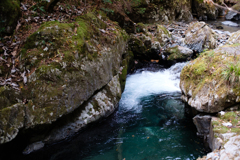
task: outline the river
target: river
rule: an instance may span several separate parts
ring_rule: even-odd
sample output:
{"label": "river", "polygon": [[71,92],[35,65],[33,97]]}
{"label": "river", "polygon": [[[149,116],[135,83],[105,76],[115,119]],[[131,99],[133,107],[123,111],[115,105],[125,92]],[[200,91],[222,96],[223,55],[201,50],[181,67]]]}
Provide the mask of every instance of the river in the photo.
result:
{"label": "river", "polygon": [[168,69],[164,69],[159,66],[154,68],[149,67],[138,70],[127,77],[126,86],[119,104],[118,110],[114,112],[111,116],[89,126],[86,129],[70,139],[54,145],[48,146],[41,150],[27,155],[22,155],[16,150],[7,150],[8,159],[29,160],[105,160],[148,160],[171,159],[176,159],[193,160],[206,154],[202,141],[196,135],[196,128],[192,121],[192,117],[186,116],[184,104],[180,99],[181,95],[179,84],[180,71],[186,63],[178,63]]}

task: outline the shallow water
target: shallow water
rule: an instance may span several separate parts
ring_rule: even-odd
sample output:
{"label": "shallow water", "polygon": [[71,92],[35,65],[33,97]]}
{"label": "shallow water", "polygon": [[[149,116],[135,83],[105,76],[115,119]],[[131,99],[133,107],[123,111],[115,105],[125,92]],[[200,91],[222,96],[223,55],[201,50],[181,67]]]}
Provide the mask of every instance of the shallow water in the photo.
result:
{"label": "shallow water", "polygon": [[201,140],[196,135],[196,128],[192,122],[192,118],[186,117],[184,110],[184,105],[180,98],[179,80],[180,72],[185,63],[179,63],[166,70],[158,68],[156,72],[154,69],[142,69],[133,74],[128,76],[126,84],[125,90],[120,101],[118,110],[109,117],[91,125],[84,131],[80,133],[71,139],[62,143],[47,147],[39,151],[26,156],[9,154],[8,159],[41,160],[99,160],[148,160],[171,159],[177,159],[192,160],[197,158],[206,154]]}
{"label": "shallow water", "polygon": [[[212,25],[214,28],[215,30],[217,26],[221,26],[224,28],[222,29],[217,29],[223,31],[227,31],[231,33],[240,30],[240,26],[237,27],[225,25],[221,22],[226,22],[230,20],[226,20],[223,18],[219,18],[215,20],[204,21],[207,22],[205,23]],[[239,25],[240,25],[240,21],[230,21]]]}

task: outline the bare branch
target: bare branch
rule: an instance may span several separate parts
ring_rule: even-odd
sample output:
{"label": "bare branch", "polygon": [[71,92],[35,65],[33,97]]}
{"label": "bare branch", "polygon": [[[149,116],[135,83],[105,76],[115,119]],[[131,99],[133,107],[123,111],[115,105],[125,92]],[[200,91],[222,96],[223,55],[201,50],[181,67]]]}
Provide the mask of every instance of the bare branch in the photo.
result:
{"label": "bare branch", "polygon": [[225,6],[220,5],[216,3],[211,0],[209,0],[207,1],[217,7],[224,9],[226,9],[232,12],[234,12],[240,14],[240,12],[229,7],[223,2],[223,5]]}

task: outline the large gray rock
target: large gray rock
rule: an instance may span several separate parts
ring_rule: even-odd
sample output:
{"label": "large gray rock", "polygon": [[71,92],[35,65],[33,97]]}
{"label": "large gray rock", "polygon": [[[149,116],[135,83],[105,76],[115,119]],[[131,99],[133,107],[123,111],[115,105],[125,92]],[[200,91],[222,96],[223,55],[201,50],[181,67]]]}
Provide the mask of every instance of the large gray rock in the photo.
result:
{"label": "large gray rock", "polygon": [[94,122],[100,119],[100,118],[109,116],[117,107],[117,104],[121,97],[121,88],[119,80],[119,75],[116,75],[104,88],[97,93],[91,98],[89,99],[87,103],[81,106],[82,110],[80,112],[76,111],[74,115],[70,117],[63,122],[63,124],[56,125],[49,134],[45,136],[44,140],[37,142],[35,142],[27,146],[23,153],[28,154],[32,152],[42,148],[45,144],[51,144],[62,140],[72,136],[75,134],[87,125],[92,122]]}
{"label": "large gray rock", "polygon": [[228,142],[224,145],[224,149],[222,151],[221,149],[220,156],[220,160],[225,160],[229,159],[230,160],[232,159],[237,160],[237,159],[239,160],[240,159],[239,154],[240,156],[240,137],[239,135],[237,136],[231,137]]}
{"label": "large gray rock", "polygon": [[210,27],[209,28],[205,22],[191,22],[186,32],[185,33],[185,41],[184,41],[187,47],[197,52],[201,52],[205,49],[213,49],[217,47],[217,42],[215,33]]}
{"label": "large gray rock", "polygon": [[[60,23],[56,21],[43,24],[38,31],[31,35],[27,40],[22,49],[19,61],[20,65],[19,68],[23,71],[28,70],[27,84],[20,87],[20,91],[7,89],[5,85],[0,87],[0,102],[7,102],[5,106],[0,106],[0,144],[8,142],[16,137],[20,129],[25,130],[39,126],[53,123],[63,116],[70,114],[77,109],[84,109],[83,103],[89,100],[95,94],[109,83],[113,78],[119,74],[121,80],[125,80],[127,72],[125,68],[127,68],[127,61],[123,66],[122,59],[125,50],[128,37],[127,33],[121,29],[118,25],[113,25],[113,30],[106,31],[106,26],[105,21],[90,13],[77,20],[74,24]],[[106,32],[115,36],[115,38],[108,38]],[[120,94],[116,97],[112,96],[111,99],[117,98],[118,101]],[[96,21],[91,21],[94,16]],[[98,105],[96,110],[102,105]],[[105,36],[105,41],[102,40]],[[103,29],[105,33],[101,32]],[[115,87],[118,88],[117,84]]]}
{"label": "large gray rock", "polygon": [[[238,80],[238,76],[235,76],[237,73],[238,64],[234,63],[236,58],[240,57],[240,51],[239,53],[240,45],[238,44],[231,45],[225,45],[218,48],[214,50],[208,51],[204,53],[196,59],[188,64],[184,67],[181,73],[180,86],[183,94],[182,99],[197,110],[201,112],[206,112],[211,113],[218,112],[224,109],[234,105],[240,101],[239,94]],[[232,66],[235,69],[230,70]]]}

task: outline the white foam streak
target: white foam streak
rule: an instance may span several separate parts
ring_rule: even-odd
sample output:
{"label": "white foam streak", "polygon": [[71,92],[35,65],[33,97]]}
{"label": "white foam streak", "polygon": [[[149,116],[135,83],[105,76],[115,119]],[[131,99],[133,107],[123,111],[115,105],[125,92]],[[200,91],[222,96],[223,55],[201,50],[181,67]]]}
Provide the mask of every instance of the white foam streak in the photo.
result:
{"label": "white foam streak", "polygon": [[171,92],[175,92],[180,91],[179,84],[180,79],[179,78],[181,70],[184,66],[187,63],[178,63],[168,69],[156,72],[146,71],[145,71],[128,76],[127,79],[126,83],[125,90],[120,101],[120,108],[131,109],[137,110],[139,111],[141,110],[141,106],[137,104],[139,104],[140,98],[154,94],[157,94]]}

